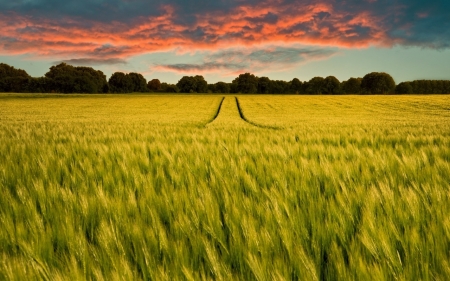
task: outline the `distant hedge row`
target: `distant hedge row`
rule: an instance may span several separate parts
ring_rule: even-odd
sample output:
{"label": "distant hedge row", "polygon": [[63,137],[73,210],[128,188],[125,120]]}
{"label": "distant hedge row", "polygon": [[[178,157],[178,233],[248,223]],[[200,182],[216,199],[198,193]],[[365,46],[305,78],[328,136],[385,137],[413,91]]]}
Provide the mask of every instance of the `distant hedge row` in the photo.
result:
{"label": "distant hedge row", "polygon": [[415,80],[408,82],[402,82],[397,85],[395,91],[396,94],[450,94],[450,80]]}
{"label": "distant hedge row", "polygon": [[90,67],[76,67],[63,63],[51,67],[44,77],[35,78],[30,76],[23,70],[15,68],[0,62],[0,92],[35,93],[120,93],[143,92],[184,93],[227,93],[260,94],[307,94],[311,95],[326,94],[334,95],[345,94],[450,94],[450,80],[417,80],[409,82],[402,82],[397,85],[389,74],[381,72],[373,72],[366,75],[362,78],[352,78],[341,82],[335,76],[321,77],[316,77],[303,82],[296,78],[290,81],[272,80],[267,77],[258,77],[249,73],[241,74],[230,83],[220,82],[209,85],[203,76],[184,76],[175,84],[161,83],[157,78],[148,82],[140,73],[129,73],[115,72],[108,81],[102,71],[96,70]]}

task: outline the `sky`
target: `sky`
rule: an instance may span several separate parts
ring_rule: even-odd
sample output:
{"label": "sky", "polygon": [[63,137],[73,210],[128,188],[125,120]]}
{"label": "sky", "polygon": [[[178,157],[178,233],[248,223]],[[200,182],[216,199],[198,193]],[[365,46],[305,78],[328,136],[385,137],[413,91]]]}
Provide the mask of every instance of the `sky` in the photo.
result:
{"label": "sky", "polygon": [[370,72],[386,72],[392,75],[396,83],[418,79],[450,79],[450,0],[273,0],[262,1],[250,0],[85,0],[0,0],[0,62],[26,70],[32,77],[44,76],[51,66],[64,62],[77,66],[89,66],[102,71],[109,77],[114,72],[139,72],[148,80],[156,78],[164,82],[175,83],[185,75],[203,75],[210,84],[220,81],[230,82],[240,74],[248,72],[275,80],[289,81],[295,78],[306,81],[316,76],[324,77],[332,75],[342,81],[352,77],[361,77]]}

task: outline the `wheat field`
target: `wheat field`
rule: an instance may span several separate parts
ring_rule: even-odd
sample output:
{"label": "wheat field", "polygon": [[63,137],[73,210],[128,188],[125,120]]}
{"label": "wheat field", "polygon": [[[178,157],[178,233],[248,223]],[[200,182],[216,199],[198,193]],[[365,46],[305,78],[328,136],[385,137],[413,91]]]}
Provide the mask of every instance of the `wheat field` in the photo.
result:
{"label": "wheat field", "polygon": [[98,95],[52,95],[0,94],[0,280],[448,280],[450,272],[450,96],[338,96]]}

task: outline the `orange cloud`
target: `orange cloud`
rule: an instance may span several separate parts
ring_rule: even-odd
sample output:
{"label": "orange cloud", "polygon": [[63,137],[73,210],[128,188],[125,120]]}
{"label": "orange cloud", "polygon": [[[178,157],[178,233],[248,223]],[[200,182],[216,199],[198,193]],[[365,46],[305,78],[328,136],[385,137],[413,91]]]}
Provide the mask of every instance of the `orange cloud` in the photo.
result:
{"label": "orange cloud", "polygon": [[218,50],[233,47],[258,46],[272,44],[280,45],[303,44],[355,48],[367,47],[371,45],[388,45],[393,44],[382,24],[382,19],[366,11],[352,13],[334,10],[332,3],[324,2],[309,4],[294,3],[286,4],[281,1],[270,0],[256,5],[244,5],[236,8],[230,12],[213,12],[197,15],[194,21],[188,24],[178,23],[176,11],[172,6],[164,6],[160,15],[135,19],[132,24],[115,21],[107,23],[90,20],[71,18],[60,20],[30,17],[16,14],[0,14],[0,54],[29,54],[39,57],[81,58],[104,59],[115,58],[124,59],[140,54],[178,49],[187,52],[195,50]]}

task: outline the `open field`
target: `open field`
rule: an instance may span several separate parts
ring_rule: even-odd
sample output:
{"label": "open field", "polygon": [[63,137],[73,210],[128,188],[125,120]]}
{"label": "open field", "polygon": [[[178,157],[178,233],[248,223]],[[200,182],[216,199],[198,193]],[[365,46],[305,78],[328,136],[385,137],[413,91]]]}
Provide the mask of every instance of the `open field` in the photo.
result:
{"label": "open field", "polygon": [[38,96],[1,94],[0,102],[0,280],[363,280],[447,280],[450,274],[450,96],[199,96],[117,95]]}

